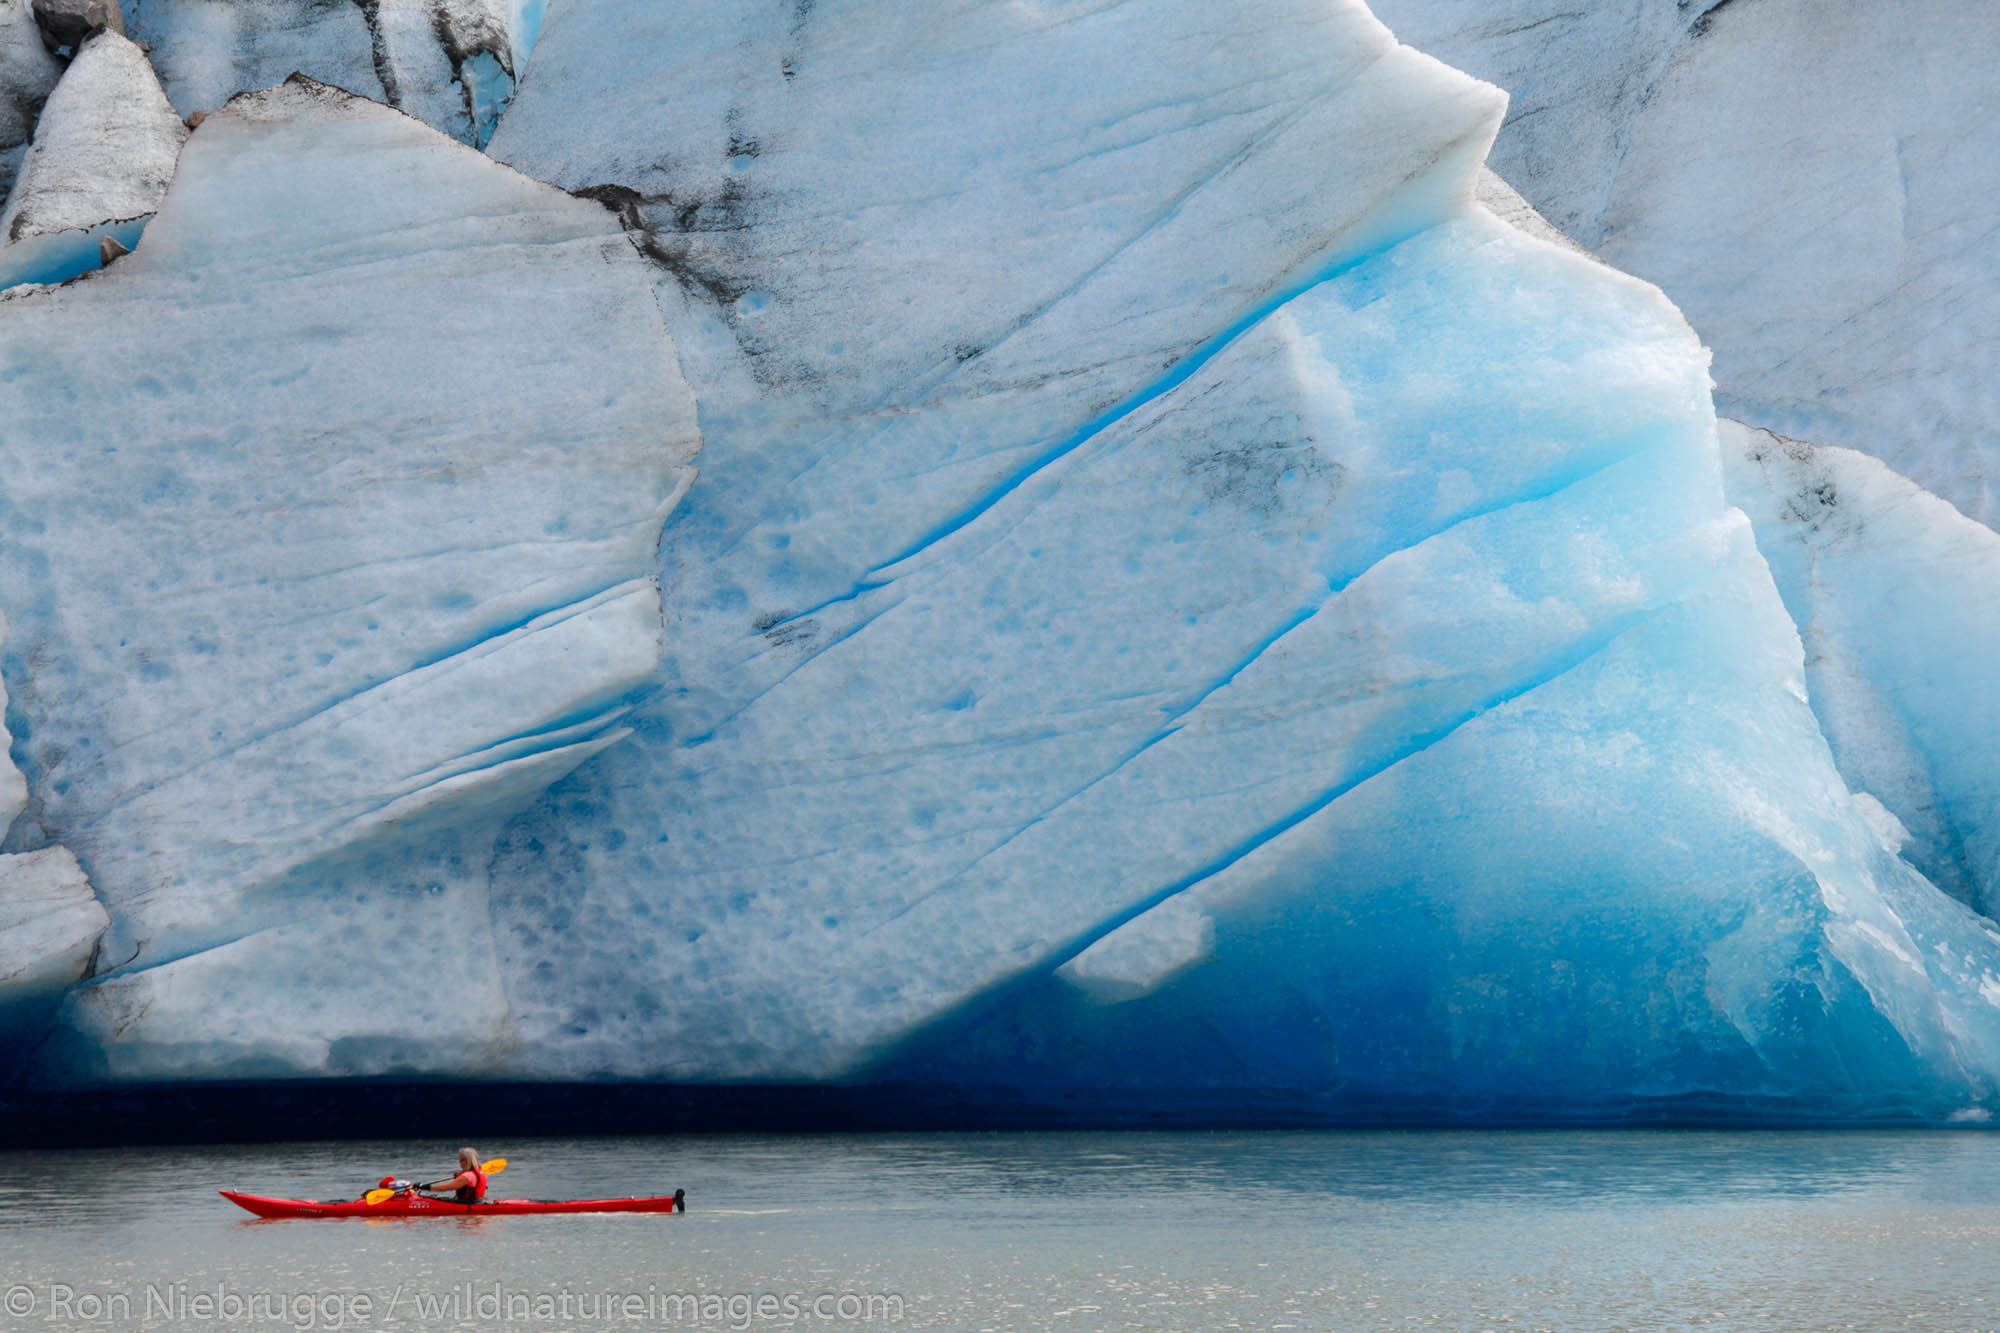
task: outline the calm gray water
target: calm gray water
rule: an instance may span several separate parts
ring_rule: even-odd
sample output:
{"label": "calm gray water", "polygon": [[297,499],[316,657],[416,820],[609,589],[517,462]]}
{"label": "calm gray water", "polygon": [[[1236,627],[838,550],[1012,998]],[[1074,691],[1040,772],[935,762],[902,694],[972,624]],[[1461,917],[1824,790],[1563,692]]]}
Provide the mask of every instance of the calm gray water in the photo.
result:
{"label": "calm gray water", "polygon": [[1980,1133],[1357,1133],[1353,1132],[720,1137],[479,1143],[481,1153],[511,1159],[494,1193],[539,1198],[689,1191],[688,1215],[258,1223],[214,1195],[216,1186],[311,1197],[351,1197],[386,1173],[443,1175],[457,1144],[343,1144],[0,1154],[0,1329],[125,1328],[609,1329],[728,1328],[1083,1330],[1749,1329],[1982,1330],[2000,1328],[2000,1135]]}

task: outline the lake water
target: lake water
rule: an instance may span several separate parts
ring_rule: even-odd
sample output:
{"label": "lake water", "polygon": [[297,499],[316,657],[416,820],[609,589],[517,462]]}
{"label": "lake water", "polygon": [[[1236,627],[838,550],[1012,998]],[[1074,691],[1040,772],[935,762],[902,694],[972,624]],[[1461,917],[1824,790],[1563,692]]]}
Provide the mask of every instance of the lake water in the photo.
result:
{"label": "lake water", "polygon": [[215,1195],[217,1186],[309,1197],[352,1197],[389,1172],[427,1178],[447,1172],[456,1144],[342,1144],[0,1153],[0,1329],[126,1328],[608,1329],[1513,1330],[1984,1330],[2000,1328],[2000,1136],[1986,1133],[1568,1132],[1091,1133],[688,1137],[478,1143],[481,1153],[510,1158],[496,1196],[551,1197],[689,1192],[685,1216],[516,1217],[464,1220],[256,1222]]}

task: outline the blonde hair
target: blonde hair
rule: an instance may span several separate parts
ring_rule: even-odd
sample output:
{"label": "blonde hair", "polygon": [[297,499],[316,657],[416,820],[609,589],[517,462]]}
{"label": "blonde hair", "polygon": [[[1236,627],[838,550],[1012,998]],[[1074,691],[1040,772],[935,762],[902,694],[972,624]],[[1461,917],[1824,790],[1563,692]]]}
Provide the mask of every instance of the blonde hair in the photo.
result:
{"label": "blonde hair", "polygon": [[468,1147],[464,1147],[459,1150],[459,1160],[462,1166],[476,1166],[479,1160],[475,1149]]}

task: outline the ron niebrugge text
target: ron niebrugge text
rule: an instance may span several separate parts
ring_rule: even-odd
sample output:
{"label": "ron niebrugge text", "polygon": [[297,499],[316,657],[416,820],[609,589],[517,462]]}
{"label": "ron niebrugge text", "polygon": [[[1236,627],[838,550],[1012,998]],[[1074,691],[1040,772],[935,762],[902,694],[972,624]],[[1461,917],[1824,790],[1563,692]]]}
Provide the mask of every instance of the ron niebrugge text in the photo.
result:
{"label": "ron niebrugge text", "polygon": [[619,1289],[583,1287],[514,1288],[498,1282],[468,1282],[442,1288],[280,1290],[168,1282],[121,1288],[51,1282],[39,1285],[16,1283],[0,1294],[0,1327],[52,1322],[125,1326],[131,1323],[272,1326],[309,1330],[404,1326],[431,1323],[589,1323],[745,1329],[756,1323],[888,1324],[904,1320],[904,1299],[896,1293],[822,1292],[665,1292],[656,1285]]}

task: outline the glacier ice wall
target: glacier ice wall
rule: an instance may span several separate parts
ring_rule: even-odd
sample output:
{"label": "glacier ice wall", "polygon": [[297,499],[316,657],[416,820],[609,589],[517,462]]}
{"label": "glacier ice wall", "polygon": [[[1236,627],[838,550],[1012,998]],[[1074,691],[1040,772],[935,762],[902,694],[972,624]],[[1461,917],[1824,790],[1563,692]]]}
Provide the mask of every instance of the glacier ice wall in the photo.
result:
{"label": "glacier ice wall", "polygon": [[65,994],[87,976],[108,917],[73,855],[60,845],[29,852],[0,855],[0,1080],[10,1080],[23,1060],[50,1030],[50,1022]]}
{"label": "glacier ice wall", "polygon": [[42,41],[28,0],[0,0],[0,201],[9,193],[21,159],[32,139],[35,123],[45,100],[60,76],[61,67]]}
{"label": "glacier ice wall", "polygon": [[1573,254],[1597,260],[1595,253],[1559,229],[1505,180],[1489,167],[1480,170],[1475,189],[1475,198],[1483,209],[1522,232]]}
{"label": "glacier ice wall", "polygon": [[[1456,103],[1492,112],[1431,66],[1387,47],[1365,14],[1317,7],[1220,42],[1182,7],[970,9],[971,31],[851,6],[796,22],[626,16],[581,2],[555,12],[495,153],[619,204],[683,299],[681,341],[702,364],[705,477],[666,534],[670,687],[634,745],[579,770],[508,835],[496,909],[525,1070],[542,1074],[710,1077],[887,1076],[1082,1088],[1171,1077],[1399,1099],[1541,1095],[1645,1098],[1703,1091],[1947,1107],[1992,1095],[1992,936],[1883,848],[1870,803],[1849,796],[1806,704],[1797,640],[1746,529],[1724,506],[1702,353],[1657,293],[1465,212],[1471,154],[1436,154],[1390,207],[1350,158],[1385,144],[1340,126],[1357,48],[1407,128]],[[1225,312],[1173,303],[1285,258],[1229,230],[1296,211],[1338,237],[1296,300],[1283,277]],[[1309,62],[1315,97],[1293,120],[1242,120],[1241,99],[1283,97],[1292,85],[1182,58],[1189,40],[1286,71]],[[1120,1020],[1164,1034],[1207,1023],[1263,1033],[1190,1057],[1105,1025],[1093,999],[1158,992]],[[1403,975],[1367,963],[1408,921],[1389,906],[1419,878],[1436,916],[1461,896],[1472,919],[1418,931]],[[1185,147],[1266,124],[1344,144],[1316,160]],[[1162,306],[1194,349],[1099,389]],[[1259,908],[1215,917],[1191,904],[1257,884],[1317,921],[1294,941]],[[1069,74],[1082,42],[1131,53],[1148,86]],[[1066,227],[1091,237],[1133,197],[1146,201],[1079,281]],[[964,162],[940,193],[898,190],[920,152]],[[922,80],[974,45],[980,82],[932,92]],[[1033,139],[1011,133],[1022,86],[1051,86]],[[1219,157],[1233,195],[1221,225],[1196,209]],[[1131,96],[1164,144],[1110,136]],[[1331,1064],[1317,1028],[1384,1034]],[[1618,995],[1622,1017],[1570,1056],[1557,1053]],[[1082,175],[1080,202],[1054,193],[1044,157]],[[1207,97],[1158,87],[1157,68],[1222,89]],[[1439,125],[1415,142],[1465,142],[1471,132]],[[1547,962],[1591,980],[1551,990]],[[1645,924],[1612,930],[1613,902]]]}
{"label": "glacier ice wall", "polygon": [[[1039,491],[1080,444],[1163,394],[1239,326],[1324,272],[1440,218],[1464,191],[1500,112],[1496,94],[1396,45],[1359,5],[1284,4],[1248,28],[1232,15],[1157,3],[1119,7],[960,5],[918,17],[881,4],[818,6],[803,18],[714,4],[666,10],[583,3],[554,9],[493,153],[527,171],[620,203],[686,312],[675,335],[703,389],[704,473],[663,546],[674,637],[657,724],[672,733],[609,783],[627,871],[558,854],[505,873],[518,900],[550,896],[562,920],[619,922],[632,907],[571,912],[568,902],[606,874],[646,899],[673,882],[677,923],[638,936],[662,982],[629,996],[542,1001],[543,946],[559,950],[558,988],[594,946],[555,940],[537,912],[517,931],[524,1050],[550,1049],[552,1061],[712,1074],[830,1069],[1003,970],[1012,945],[984,941],[973,918],[937,930],[968,947],[874,999],[795,1003],[790,962],[765,947],[773,926],[813,953],[861,938],[1139,736],[1097,733],[1046,776],[1032,777],[964,704],[968,737],[949,742],[950,702],[1003,666],[1019,637],[986,643],[977,673],[913,713],[882,698],[834,699],[825,671],[899,674],[904,631],[863,633],[902,593],[869,591],[1027,487]],[[885,722],[917,748],[906,771],[850,747]],[[985,717],[1049,707],[1024,656],[1018,686]],[[694,1001],[701,978],[756,998],[731,1016]],[[635,1047],[616,1020],[578,1036],[605,1009],[659,1015]],[[802,762],[798,781],[821,795],[784,802],[770,783]],[[823,980],[878,991],[858,958]],[[566,814],[525,836],[546,846],[575,822]],[[954,627],[937,617],[922,642],[933,652]],[[584,985],[612,985],[614,971],[585,963]],[[1024,95],[1038,107],[1033,135],[1019,132]],[[822,656],[845,642],[863,658]],[[700,1042],[682,1033],[723,1020]]]}
{"label": "glacier ice wall", "polygon": [[[0,1083],[11,1078],[24,1054],[48,1031],[48,1023],[63,994],[84,977],[108,918],[69,850],[56,846],[0,857]],[[28,803],[25,778],[4,753],[12,738],[0,723],[0,834],[4,834]],[[0,685],[0,712],[6,705],[5,685]],[[0,618],[0,641],[5,637],[6,623]]]}
{"label": "glacier ice wall", "polygon": [[1837,448],[1819,448],[1726,422],[1722,439],[1730,499],[1752,517],[1759,543],[1803,638],[1813,703],[1849,784],[1886,808],[1890,835],[1904,856],[1933,881],[1991,917],[2000,909],[2000,778],[1994,760],[2000,737],[2000,537],[1865,455]]}
{"label": "glacier ice wall", "polygon": [[1991,331],[2000,313],[2000,275],[1991,261],[1991,200],[2000,185],[2000,160],[1985,129],[1999,86],[2000,12],[1987,5],[1864,4],[1857,0],[1774,0],[1666,5],[1643,0],[1584,5],[1532,0],[1378,0],[1375,10],[1404,40],[1509,90],[1515,99],[1492,164],[1557,225],[1622,269],[1660,283],[1714,350],[1719,408],[1760,428],[1870,453],[1990,526],[2000,520],[2000,344]]}
{"label": "glacier ice wall", "polygon": [[[1502,113],[1500,94],[1400,45],[1359,4],[1293,0],[1224,13],[1182,1],[652,6],[573,0],[553,7],[488,159],[403,115],[303,78],[229,103],[196,130],[142,251],[76,283],[0,296],[0,595],[15,627],[1,660],[27,803],[1,851],[72,849],[110,923],[33,1064],[42,1082],[345,1076],[918,1081],[1038,1106],[1593,1114],[1709,1102],[1836,1115],[1983,1113],[2000,1097],[2000,944],[1975,873],[1939,888],[1922,872],[1982,843],[1985,790],[1971,761],[1910,778],[1932,732],[1874,747],[1891,695],[1940,711],[1916,658],[1849,655],[1870,690],[1833,703],[1823,646],[1876,587],[1784,528],[1788,477],[1719,450],[1705,350],[1661,292],[1577,251],[1479,164]],[[187,45],[219,11],[180,3],[166,86],[234,65],[243,29]],[[269,5],[269,50],[352,55],[337,9]],[[389,956],[454,957],[439,969],[381,968]],[[1957,558],[1962,531],[1910,556]]]}
{"label": "glacier ice wall", "polygon": [[[1627,412],[1625,452],[1393,552],[1346,588],[1367,606],[1293,649],[1296,666],[1233,679],[1239,725],[1299,730],[1314,716],[1379,710],[1406,673],[1430,690],[1484,673],[1484,697],[1294,814],[1061,961],[967,1005],[870,1070],[871,1076],[1126,1111],[1407,1112],[1606,1114],[1654,1098],[1700,1105],[1710,1095],[1852,1115],[1990,1101],[1993,1080],[1995,963],[1992,923],[1941,895],[1885,844],[1863,798],[1849,797],[1807,704],[1802,653],[1742,518],[1721,507],[1720,476],[1699,410],[1699,358],[1671,310],[1603,306],[1623,279],[1468,220],[1440,227],[1300,297],[1283,311],[1331,366],[1380,368],[1344,381],[1355,421],[1395,423],[1381,407],[1433,384],[1467,396],[1465,442],[1584,438],[1617,422],[1582,410],[1567,423],[1554,404]],[[1648,362],[1634,333],[1655,324],[1654,368],[1680,365],[1682,398],[1633,378]],[[1423,412],[1441,473],[1455,444],[1435,406]],[[1179,809],[1161,837],[1209,827],[1213,804]],[[1257,770],[1186,763],[1183,789]],[[1552,327],[1596,352],[1588,376]],[[1506,646],[1541,650],[1512,671]]]}
{"label": "glacier ice wall", "polygon": [[99,266],[101,238],[109,237],[129,252],[166,192],[188,132],[164,96],[146,56],[135,44],[115,32],[103,31],[84,41],[44,107],[12,192],[0,214],[0,289],[24,282],[57,283]]}
{"label": "glacier ice wall", "polygon": [[268,87],[294,72],[394,106],[467,143],[483,147],[505,109],[539,24],[540,0],[372,0],[331,3],[320,0],[125,0],[128,31],[148,44],[169,96],[184,115],[214,111],[235,93]]}
{"label": "glacier ice wall", "polygon": [[[1863,1110],[1949,1110],[1991,1094],[1993,951],[1988,926],[1892,857],[1841,784],[1805,699],[1798,643],[1743,521],[1724,507],[1698,348],[1657,293],[1472,214],[1429,231],[1297,298],[1192,374],[863,596],[857,627],[684,756],[676,784],[635,784],[646,750],[605,757],[524,822],[500,878],[524,1049],[542,1070],[758,1076],[834,1073],[1214,1109],[1249,1087],[1281,1089],[1296,1105],[1576,1105],[1715,1091]],[[572,867],[548,891],[533,887],[540,866]],[[1146,1002],[1108,1015],[1105,997]]]}
{"label": "glacier ice wall", "polygon": [[[79,1025],[111,1012],[140,1046],[190,985],[171,963],[254,936],[277,990],[294,994],[300,953],[366,978],[381,935],[343,951],[326,920],[356,913],[387,920],[429,897],[475,975],[485,936],[479,833],[625,731],[619,719],[658,669],[662,630],[653,559],[661,521],[692,477],[695,413],[638,255],[604,208],[529,180],[393,111],[301,79],[231,103],[197,131],[143,248],[108,271],[60,288],[20,288],[0,300],[9,335],[0,354],[0,582],[14,593],[5,664],[30,802],[6,845],[24,850],[59,841],[76,852],[114,916],[97,979],[73,1004]],[[439,975],[438,1004],[477,1008],[490,1027],[492,990]],[[373,1021],[360,1003],[320,1020],[332,1032]],[[401,856],[422,867],[399,882],[387,870]]]}
{"label": "glacier ice wall", "polygon": [[[680,342],[703,387],[703,422],[733,444],[706,457],[700,540],[675,540],[669,575],[700,589],[681,614],[717,616],[686,633],[723,654],[683,688],[717,693],[717,716],[785,669],[747,629],[840,595],[1067,444],[1089,423],[1160,381],[1218,335],[1338,263],[1434,221],[1491,137],[1498,96],[1397,45],[1357,4],[1280,3],[1254,23],[1157,1],[1129,6],[952,4],[915,14],[872,3],[761,10],[719,3],[641,8],[589,0],[556,8],[492,153],[529,174],[618,204],[692,311]],[[770,519],[787,508],[811,509],[810,523]],[[787,459],[817,459],[808,479]]]}

